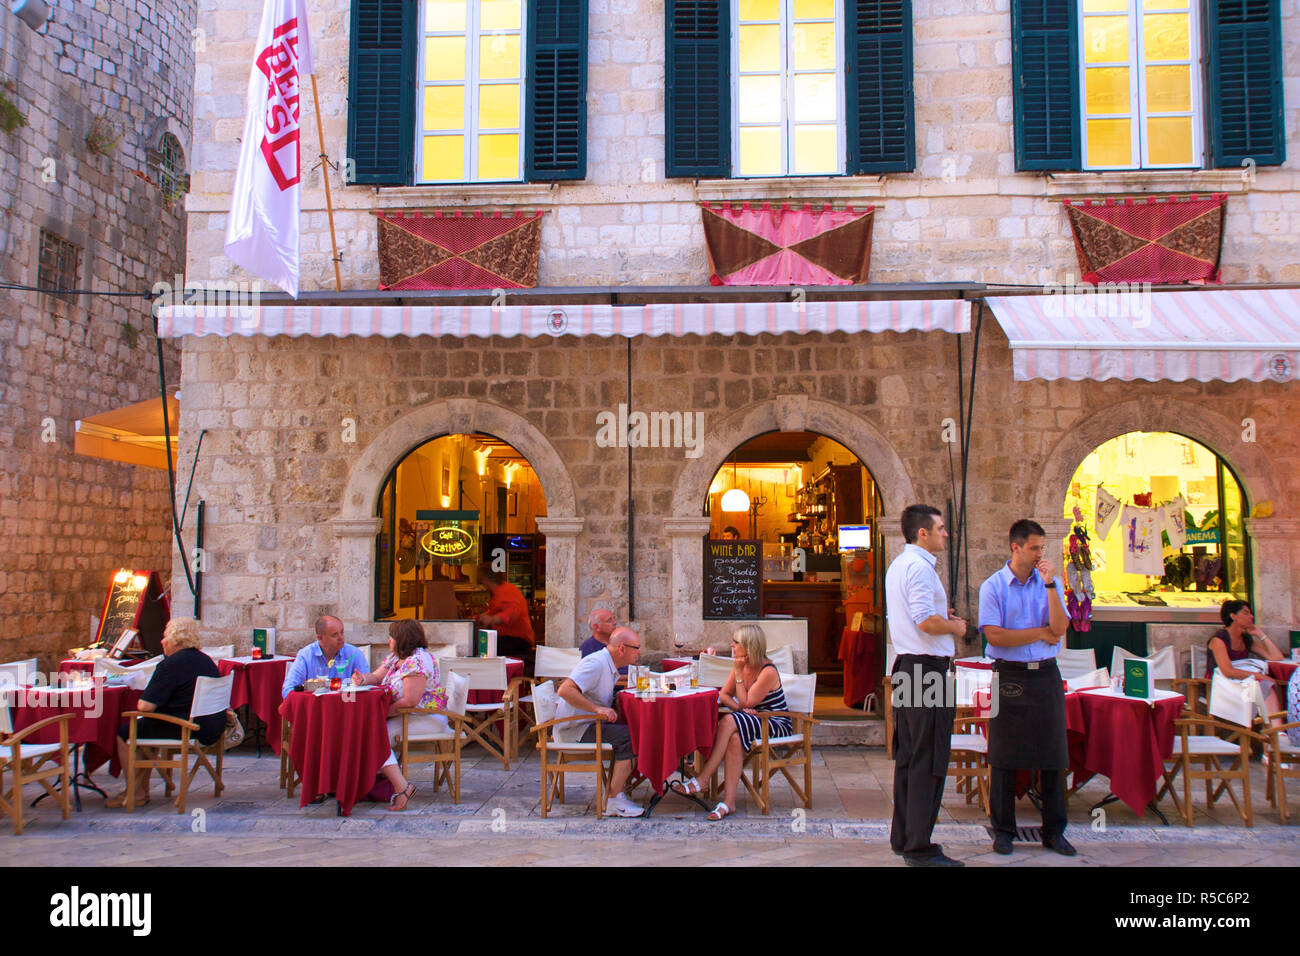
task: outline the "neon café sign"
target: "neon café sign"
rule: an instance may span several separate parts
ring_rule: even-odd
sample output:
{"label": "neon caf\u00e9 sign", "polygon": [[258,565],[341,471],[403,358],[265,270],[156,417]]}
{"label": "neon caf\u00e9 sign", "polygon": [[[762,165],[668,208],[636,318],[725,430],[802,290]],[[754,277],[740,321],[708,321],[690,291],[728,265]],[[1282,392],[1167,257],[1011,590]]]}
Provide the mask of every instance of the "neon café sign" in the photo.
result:
{"label": "neon caf\u00e9 sign", "polygon": [[[431,528],[421,539],[421,546],[433,556],[444,559],[461,558],[471,553],[475,546],[475,538],[470,532],[452,524]],[[438,520],[477,521],[477,512],[458,512],[422,511],[417,513],[417,520]]]}

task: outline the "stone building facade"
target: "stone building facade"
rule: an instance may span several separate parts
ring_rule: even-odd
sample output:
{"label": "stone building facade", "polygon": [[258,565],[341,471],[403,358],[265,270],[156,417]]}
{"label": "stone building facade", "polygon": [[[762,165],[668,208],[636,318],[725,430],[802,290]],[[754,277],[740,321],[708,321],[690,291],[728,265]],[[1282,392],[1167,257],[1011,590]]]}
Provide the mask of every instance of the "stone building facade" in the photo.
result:
{"label": "stone building facade", "polygon": [[[71,647],[88,643],[91,615],[99,614],[113,572],[122,567],[171,571],[167,476],[165,471],[80,456],[73,451],[75,422],[159,394],[158,368],[148,300],[138,295],[184,271],[185,219],[183,199],[167,200],[158,184],[164,137],[188,156],[194,57],[194,5],[181,2],[136,3],[131,0],[87,4],[56,0],[48,26],[36,33],[6,11],[0,18],[3,96],[24,120],[0,136],[0,174],[5,202],[0,276],[6,284],[36,287],[43,232],[75,247],[72,273],[79,295],[66,297],[29,291],[6,291],[0,321],[0,586],[0,633],[4,660],[37,657],[50,667]],[[171,389],[178,384],[179,348],[165,342],[164,359]]]}
{"label": "stone building facade", "polygon": [[[627,613],[627,452],[596,445],[597,414],[625,401],[629,368],[637,408],[705,412],[706,438],[702,457],[688,461],[679,449],[638,449],[634,455],[636,617],[654,650],[669,650],[675,630],[699,635],[699,539],[709,525],[700,512],[710,479],[734,447],[769,430],[817,430],[848,446],[873,473],[885,502],[887,557],[902,544],[892,519],[907,503],[953,498],[944,423],[959,416],[957,339],[947,332],[853,333],[613,338],[185,337],[181,458],[192,454],[198,430],[208,429],[195,489],[207,502],[213,567],[205,585],[204,620],[217,641],[246,641],[249,626],[277,624],[290,647],[306,642],[316,614],[338,613],[355,636],[384,639],[371,614],[376,497],[385,474],[414,443],[443,434],[480,430],[512,443],[538,471],[548,502],[548,642],[580,641],[587,612],[599,604]],[[1228,283],[1285,283],[1300,279],[1298,160],[1259,169],[1045,174],[1014,171],[1010,15],[1008,0],[913,3],[917,163],[915,172],[875,176],[699,181],[664,178],[664,3],[651,0],[590,0],[587,171],[583,181],[554,184],[388,187],[332,184],[345,291],[378,289],[375,209],[482,207],[543,210],[539,287],[706,286],[709,277],[698,203],[718,199],[876,205],[872,283],[972,282],[1037,285],[1071,281],[1079,269],[1061,197],[1224,192],[1229,197],[1221,276]],[[979,355],[969,466],[971,588],[955,596],[959,610],[973,616],[974,587],[1004,559],[1006,525],[1027,513],[1044,524],[1054,544],[1067,532],[1061,505],[1074,468],[1100,443],[1130,430],[1177,431],[1214,449],[1233,466],[1251,503],[1270,502],[1272,516],[1252,518],[1257,613],[1266,626],[1298,627],[1294,568],[1300,568],[1300,456],[1290,439],[1300,402],[1295,382],[1014,381],[1007,337],[986,315]],[[242,125],[247,68],[261,4],[248,0],[198,15],[210,41],[196,72],[194,181],[189,211],[188,271],[201,279],[243,278],[221,254]],[[314,52],[327,151],[345,156],[349,6],[341,0],[313,6]],[[304,169],[303,290],[331,290],[333,277],[320,171]],[[1297,129],[1300,10],[1282,4],[1287,130]],[[1167,625],[1152,630],[1153,642],[1187,645],[1205,628]],[[304,156],[316,149],[315,125],[306,125]],[[356,422],[355,442],[344,441],[343,419]],[[1258,427],[1246,440],[1243,419]]]}

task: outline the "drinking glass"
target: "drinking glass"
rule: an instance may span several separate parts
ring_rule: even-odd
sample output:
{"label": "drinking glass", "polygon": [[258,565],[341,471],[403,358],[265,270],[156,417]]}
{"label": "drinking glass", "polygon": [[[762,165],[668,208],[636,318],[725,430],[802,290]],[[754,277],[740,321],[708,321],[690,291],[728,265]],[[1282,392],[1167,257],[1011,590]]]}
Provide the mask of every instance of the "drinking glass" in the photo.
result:
{"label": "drinking glass", "polygon": [[698,660],[693,660],[690,665],[690,687],[695,690],[699,685],[700,665]]}

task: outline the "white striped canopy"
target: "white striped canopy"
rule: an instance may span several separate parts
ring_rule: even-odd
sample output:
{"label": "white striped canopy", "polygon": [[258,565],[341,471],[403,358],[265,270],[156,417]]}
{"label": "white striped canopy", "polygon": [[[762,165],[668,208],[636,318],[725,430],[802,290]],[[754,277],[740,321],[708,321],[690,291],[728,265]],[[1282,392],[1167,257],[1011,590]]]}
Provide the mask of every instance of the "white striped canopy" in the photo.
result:
{"label": "white striped canopy", "polygon": [[971,302],[955,298],[815,302],[686,303],[627,306],[601,305],[509,306],[413,305],[389,306],[283,304],[268,305],[173,305],[159,308],[159,335],[174,338],[188,335],[345,336],[501,336],[552,337],[561,335],[636,336],[833,332],[931,331],[970,332]]}
{"label": "white striped canopy", "polygon": [[1101,285],[1096,293],[994,297],[986,299],[1011,346],[1015,379],[1226,381],[1291,381],[1300,357],[1300,290],[1205,290],[1151,293],[1135,284],[1128,288]]}

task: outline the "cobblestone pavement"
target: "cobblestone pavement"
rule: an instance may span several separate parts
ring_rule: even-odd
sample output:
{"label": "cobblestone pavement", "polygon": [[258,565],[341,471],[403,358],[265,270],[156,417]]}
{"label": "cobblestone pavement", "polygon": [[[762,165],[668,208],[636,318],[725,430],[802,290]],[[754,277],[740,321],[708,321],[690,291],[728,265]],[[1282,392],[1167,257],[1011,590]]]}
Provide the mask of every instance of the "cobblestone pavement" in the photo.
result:
{"label": "cobblestone pavement", "polygon": [[[100,796],[85,792],[82,811],[64,823],[48,800],[28,813],[28,827],[22,838],[0,829],[0,864],[77,865],[362,865],[366,864],[513,865],[793,865],[856,866],[901,865],[888,848],[892,764],[878,748],[824,748],[815,752],[813,808],[795,811],[795,797],[783,780],[775,783],[772,815],[752,814],[742,793],[737,814],[721,824],[706,822],[703,810],[677,796],[667,797],[649,820],[595,819],[591,778],[570,777],[566,803],[541,818],[538,760],[531,752],[508,771],[476,750],[464,762],[461,804],[453,805],[445,791],[431,793],[429,768],[418,767],[413,778],[420,789],[406,813],[390,814],[379,804],[359,804],[349,818],[338,817],[334,801],[302,809],[277,788],[278,761],[267,752],[258,760],[249,749],[227,755],[225,796],[215,800],[204,775],[197,778],[185,816],[163,801],[156,782],[152,804],[132,814],[106,809]],[[1283,827],[1264,797],[1262,769],[1254,767],[1255,827],[1247,829],[1227,798],[1205,813],[1203,788],[1192,793],[1198,810],[1194,828],[1183,827],[1167,797],[1161,806],[1172,822],[1166,827],[1149,813],[1140,819],[1120,803],[1106,806],[1104,817],[1094,817],[1089,809],[1107,793],[1104,780],[1092,780],[1070,803],[1070,838],[1080,850],[1078,858],[1066,859],[1032,844],[1020,844],[1010,858],[994,855],[978,804],[969,804],[949,783],[935,839],[953,856],[975,865],[1010,866],[1221,866],[1292,865],[1300,856],[1300,824]],[[1020,802],[1021,826],[1040,822],[1031,803]],[[96,779],[112,794],[122,786],[103,773]],[[643,783],[635,795],[644,802],[651,790]]]}

